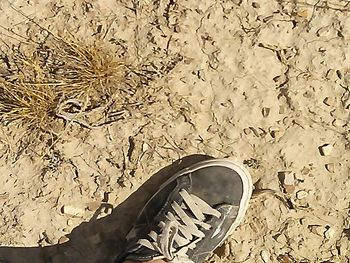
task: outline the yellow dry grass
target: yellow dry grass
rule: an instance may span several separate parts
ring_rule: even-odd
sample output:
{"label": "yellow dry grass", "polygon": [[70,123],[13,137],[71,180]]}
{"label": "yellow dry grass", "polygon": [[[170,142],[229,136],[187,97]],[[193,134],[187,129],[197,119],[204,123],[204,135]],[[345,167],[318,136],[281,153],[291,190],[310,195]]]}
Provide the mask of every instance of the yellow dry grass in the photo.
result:
{"label": "yellow dry grass", "polygon": [[53,36],[41,44],[34,44],[25,47],[25,50],[15,49],[8,55],[10,61],[16,65],[17,73],[10,78],[0,79],[0,120],[7,123],[14,122],[32,129],[53,133],[58,119],[56,112],[58,105],[62,100],[73,99],[78,99],[87,104],[91,101],[100,102],[109,98],[118,97],[125,86],[125,77],[129,70],[124,59],[117,57],[106,47],[102,41],[97,41],[90,43],[85,43],[76,40],[71,37],[65,39]]}

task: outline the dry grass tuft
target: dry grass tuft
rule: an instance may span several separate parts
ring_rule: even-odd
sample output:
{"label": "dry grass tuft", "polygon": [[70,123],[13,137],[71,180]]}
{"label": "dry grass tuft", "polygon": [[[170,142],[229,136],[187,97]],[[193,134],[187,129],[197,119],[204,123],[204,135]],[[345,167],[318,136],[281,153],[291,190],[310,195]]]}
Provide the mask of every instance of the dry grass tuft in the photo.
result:
{"label": "dry grass tuft", "polygon": [[15,121],[28,128],[33,130],[40,129],[47,131],[53,130],[52,124],[53,125],[55,117],[55,112],[56,95],[52,87],[43,85],[35,85],[21,82],[23,83],[0,83],[0,111],[1,119],[7,122],[13,122]]}
{"label": "dry grass tuft", "polygon": [[104,103],[111,99],[117,100],[130,89],[130,82],[127,78],[130,68],[123,59],[112,53],[102,42],[84,43],[70,37],[66,39],[50,36],[44,43],[27,46],[23,48],[13,48],[10,53],[6,54],[8,69],[11,74],[0,77],[0,120],[7,123],[14,122],[19,123],[33,130],[39,130],[52,133],[56,128],[59,115],[56,111],[62,101],[74,99],[84,103],[84,108],[92,103]]}

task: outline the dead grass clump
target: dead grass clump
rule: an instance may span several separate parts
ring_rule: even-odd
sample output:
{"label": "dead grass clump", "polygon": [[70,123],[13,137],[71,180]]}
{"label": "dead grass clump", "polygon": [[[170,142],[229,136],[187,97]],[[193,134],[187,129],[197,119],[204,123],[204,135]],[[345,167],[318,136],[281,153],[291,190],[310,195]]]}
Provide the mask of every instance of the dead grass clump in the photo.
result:
{"label": "dead grass clump", "polygon": [[[57,119],[62,118],[62,112],[56,113],[61,104],[73,99],[82,104],[80,110],[86,109],[90,104],[105,104],[112,100],[121,100],[121,96],[130,89],[130,81],[126,77],[130,70],[124,59],[113,54],[102,42],[84,43],[70,37],[66,39],[51,36],[42,43],[26,45],[24,49],[20,47],[12,49],[6,56],[7,71],[12,73],[3,77],[0,86],[0,119],[6,123],[15,122],[35,130],[39,130],[56,134]],[[73,114],[68,110],[65,120],[72,119]]]}
{"label": "dead grass clump", "polygon": [[35,85],[27,83],[0,83],[0,114],[2,120],[8,123],[16,121],[22,125],[33,130],[40,129],[48,131],[53,129],[52,124],[53,126],[55,115],[55,109],[56,95],[54,91],[51,87],[43,85]]}

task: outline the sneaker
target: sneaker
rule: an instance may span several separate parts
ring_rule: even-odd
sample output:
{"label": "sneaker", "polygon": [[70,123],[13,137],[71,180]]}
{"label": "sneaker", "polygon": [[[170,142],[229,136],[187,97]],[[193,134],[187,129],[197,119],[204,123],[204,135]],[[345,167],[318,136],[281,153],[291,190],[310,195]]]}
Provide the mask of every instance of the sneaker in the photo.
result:
{"label": "sneaker", "polygon": [[132,229],[127,236],[127,249],[114,262],[119,263],[125,260],[142,261],[161,259],[175,263],[202,263],[213,250],[222,244],[225,239],[232,233],[242,220],[248,206],[252,191],[252,182],[248,171],[236,163],[226,159],[212,159],[197,163],[173,175],[149,200],[142,210]]}

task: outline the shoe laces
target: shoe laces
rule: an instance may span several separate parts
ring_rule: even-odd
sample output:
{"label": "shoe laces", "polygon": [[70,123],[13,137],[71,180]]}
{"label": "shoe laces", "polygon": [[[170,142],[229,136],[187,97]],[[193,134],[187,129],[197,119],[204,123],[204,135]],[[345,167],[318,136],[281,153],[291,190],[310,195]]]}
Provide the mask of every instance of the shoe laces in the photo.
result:
{"label": "shoe laces", "polygon": [[[196,195],[190,194],[185,190],[183,188],[179,193],[183,200],[181,204],[174,202],[171,205],[173,212],[168,212],[166,215],[166,220],[160,222],[159,225],[160,229],[159,234],[152,230],[148,235],[150,239],[141,239],[137,242],[143,246],[158,252],[168,260],[171,260],[172,263],[193,263],[193,261],[189,259],[187,253],[189,249],[194,249],[197,243],[205,237],[205,234],[198,228],[200,227],[205,230],[209,230],[212,226],[204,221],[207,219],[205,215],[212,216],[219,218],[221,214],[218,210],[214,209],[207,203]],[[192,213],[188,213],[189,210]],[[175,243],[178,245],[175,247]]]}

